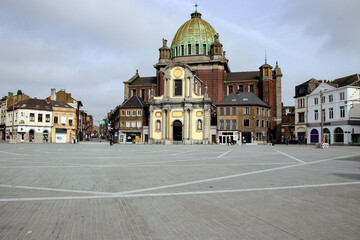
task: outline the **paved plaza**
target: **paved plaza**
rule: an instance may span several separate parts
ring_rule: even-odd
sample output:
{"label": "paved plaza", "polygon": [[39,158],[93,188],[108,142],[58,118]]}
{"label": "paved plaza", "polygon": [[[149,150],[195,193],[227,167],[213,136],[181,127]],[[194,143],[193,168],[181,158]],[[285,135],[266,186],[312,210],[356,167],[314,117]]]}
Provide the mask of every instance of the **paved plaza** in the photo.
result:
{"label": "paved plaza", "polygon": [[336,146],[326,149],[317,149],[312,146],[280,145],[271,146],[165,145],[115,145],[111,147],[106,143],[85,142],[78,144],[0,144],[0,239],[172,239],[337,239],[360,239],[360,147]]}

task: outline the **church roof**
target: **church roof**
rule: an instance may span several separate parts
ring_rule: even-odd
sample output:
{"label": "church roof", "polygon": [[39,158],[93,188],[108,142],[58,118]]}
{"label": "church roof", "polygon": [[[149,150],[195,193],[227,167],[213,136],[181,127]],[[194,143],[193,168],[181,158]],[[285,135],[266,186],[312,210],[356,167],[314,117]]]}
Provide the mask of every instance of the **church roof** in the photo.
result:
{"label": "church roof", "polygon": [[174,37],[171,46],[172,50],[176,46],[180,47],[181,45],[194,44],[198,44],[200,45],[205,44],[209,46],[214,43],[214,37],[216,33],[215,29],[206,21],[201,18],[201,13],[196,11],[191,14],[191,19],[187,21],[179,28]]}
{"label": "church roof", "polygon": [[119,107],[122,108],[142,108],[146,106],[146,104],[143,99],[137,96],[133,96],[128,99],[124,101],[124,103]]}
{"label": "church roof", "polygon": [[260,72],[258,71],[251,71],[247,72],[233,72],[227,73],[225,80],[225,82],[235,82],[245,80],[252,80],[250,81],[258,80],[256,81],[260,80]]}
{"label": "church roof", "polygon": [[269,108],[271,107],[268,105],[259,98],[254,94],[251,92],[244,92],[236,93],[234,92],[232,93],[226,97],[219,103],[215,106],[260,106],[264,107]]}

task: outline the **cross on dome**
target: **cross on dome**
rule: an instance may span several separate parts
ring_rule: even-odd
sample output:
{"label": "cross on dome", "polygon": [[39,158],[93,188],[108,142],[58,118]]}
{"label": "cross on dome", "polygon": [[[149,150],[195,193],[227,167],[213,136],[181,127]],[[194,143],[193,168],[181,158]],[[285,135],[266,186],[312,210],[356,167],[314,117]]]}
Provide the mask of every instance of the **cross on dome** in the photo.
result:
{"label": "cross on dome", "polygon": [[195,7],[195,12],[197,12],[197,8],[199,5],[197,3],[193,6]]}

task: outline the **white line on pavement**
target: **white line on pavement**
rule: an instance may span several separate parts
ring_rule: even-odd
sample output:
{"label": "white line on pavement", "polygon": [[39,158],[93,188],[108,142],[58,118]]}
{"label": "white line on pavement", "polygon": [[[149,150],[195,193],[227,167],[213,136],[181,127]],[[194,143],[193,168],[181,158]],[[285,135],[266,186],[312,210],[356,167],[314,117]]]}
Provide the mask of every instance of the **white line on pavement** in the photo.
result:
{"label": "white line on pavement", "polygon": [[279,170],[296,167],[301,166],[314,164],[323,162],[336,159],[349,157],[354,156],[359,154],[351,155],[350,155],[333,158],[320,160],[311,162],[306,162],[293,165],[278,167],[250,172],[237,174],[213,178],[199,180],[180,183],[154,187],[147,188],[128,191],[116,193],[119,194],[128,194],[142,192],[155,190],[162,189],[177,187],[196,184],[201,183],[215,181],[239,177],[256,174],[261,173],[269,172]]}
{"label": "white line on pavement", "polygon": [[0,184],[0,187],[11,188],[23,189],[36,190],[54,191],[59,192],[64,192],[79,193],[92,194],[105,195],[109,195],[114,193],[106,192],[86,191],[80,190],[78,190],[63,189],[51,188],[34,187],[28,186],[18,186],[12,185]]}
{"label": "white line on pavement", "polygon": [[171,155],[178,155],[188,153],[193,152],[196,150],[193,150],[189,151],[181,152],[170,154]]}
{"label": "white line on pavement", "polygon": [[344,186],[349,185],[356,185],[360,184],[360,182],[345,182],[341,183],[316,184],[307,185],[287,186],[276,187],[262,188],[237,189],[231,190],[206,191],[184,192],[163,193],[141,194],[120,194],[114,195],[92,196],[75,196],[53,197],[46,197],[24,198],[6,198],[0,199],[0,202],[4,202],[27,201],[34,201],[55,200],[71,200],[78,199],[76,200],[85,199],[99,199],[120,198],[124,198],[147,197],[160,197],[171,196],[194,195],[205,194],[228,193],[252,192],[259,191],[274,191],[279,190],[300,189],[322,187]]}
{"label": "white line on pavement", "polygon": [[30,155],[28,154],[15,153],[4,151],[0,151],[0,153],[4,153],[12,155]]}
{"label": "white line on pavement", "polygon": [[227,190],[205,191],[184,192],[166,193],[160,193],[138,194],[132,194],[124,195],[127,197],[146,197],[167,196],[171,196],[192,195],[206,194],[225,193],[235,193],[244,192],[265,191],[283,190],[292,189],[310,188],[319,187],[340,186],[349,185],[353,185],[360,184],[360,182],[346,182],[342,183],[318,184],[302,185],[292,186],[273,187],[263,188],[255,188],[243,189]]}
{"label": "white line on pavement", "polygon": [[290,155],[284,153],[278,150],[274,149],[273,150],[275,151],[286,156],[291,158],[301,163],[305,163],[305,161],[301,160]]}
{"label": "white line on pavement", "polygon": [[230,152],[232,151],[232,149],[218,156],[217,158],[220,158],[224,156]]}

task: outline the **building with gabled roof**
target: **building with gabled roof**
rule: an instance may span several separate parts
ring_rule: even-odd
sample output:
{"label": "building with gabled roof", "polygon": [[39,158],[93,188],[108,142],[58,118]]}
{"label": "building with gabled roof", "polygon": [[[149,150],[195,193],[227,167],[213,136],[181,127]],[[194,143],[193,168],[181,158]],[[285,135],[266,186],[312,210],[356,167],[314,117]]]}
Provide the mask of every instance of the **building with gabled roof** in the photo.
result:
{"label": "building with gabled roof", "polygon": [[[112,128],[114,128],[114,136],[115,142],[124,143],[131,143],[135,142],[142,143],[147,142],[149,137],[148,127],[148,106],[143,99],[135,95],[125,100],[121,105],[116,108],[113,115]],[[117,125],[119,125],[119,129],[117,129]]]}
{"label": "building with gabled roof", "polygon": [[320,143],[323,142],[333,144],[360,144],[360,74],[354,74],[330,81],[320,81],[312,79],[295,87],[295,114],[295,130],[300,141],[299,134],[306,130],[305,139],[308,144]]}
{"label": "building with gabled roof", "polygon": [[271,107],[251,92],[234,92],[224,98],[224,100],[217,104],[217,140],[219,144],[240,143],[267,143],[270,139],[270,123],[271,119],[270,112]]}
{"label": "building with gabled roof", "polygon": [[6,127],[6,134],[8,139],[13,139],[19,142],[34,142],[38,143],[45,142],[50,142],[51,138],[52,118],[52,109],[50,104],[44,99],[29,98],[18,102],[11,106],[7,108]]}
{"label": "building with gabled roof", "polygon": [[78,140],[76,131],[77,129],[77,118],[76,109],[69,104],[65,102],[61,101],[50,101],[49,105],[50,104],[52,108],[53,114],[53,125],[52,130],[51,139],[53,143],[74,143]]}
{"label": "building with gabled roof", "polygon": [[295,97],[294,95],[295,101],[295,133],[297,141],[301,144],[305,144],[306,143],[308,138],[307,133],[307,118],[308,120],[307,114],[308,116],[307,107],[308,102],[307,99],[309,94],[313,91],[320,85],[322,81],[311,78],[311,79],[303,83],[296,86],[295,89]]}

